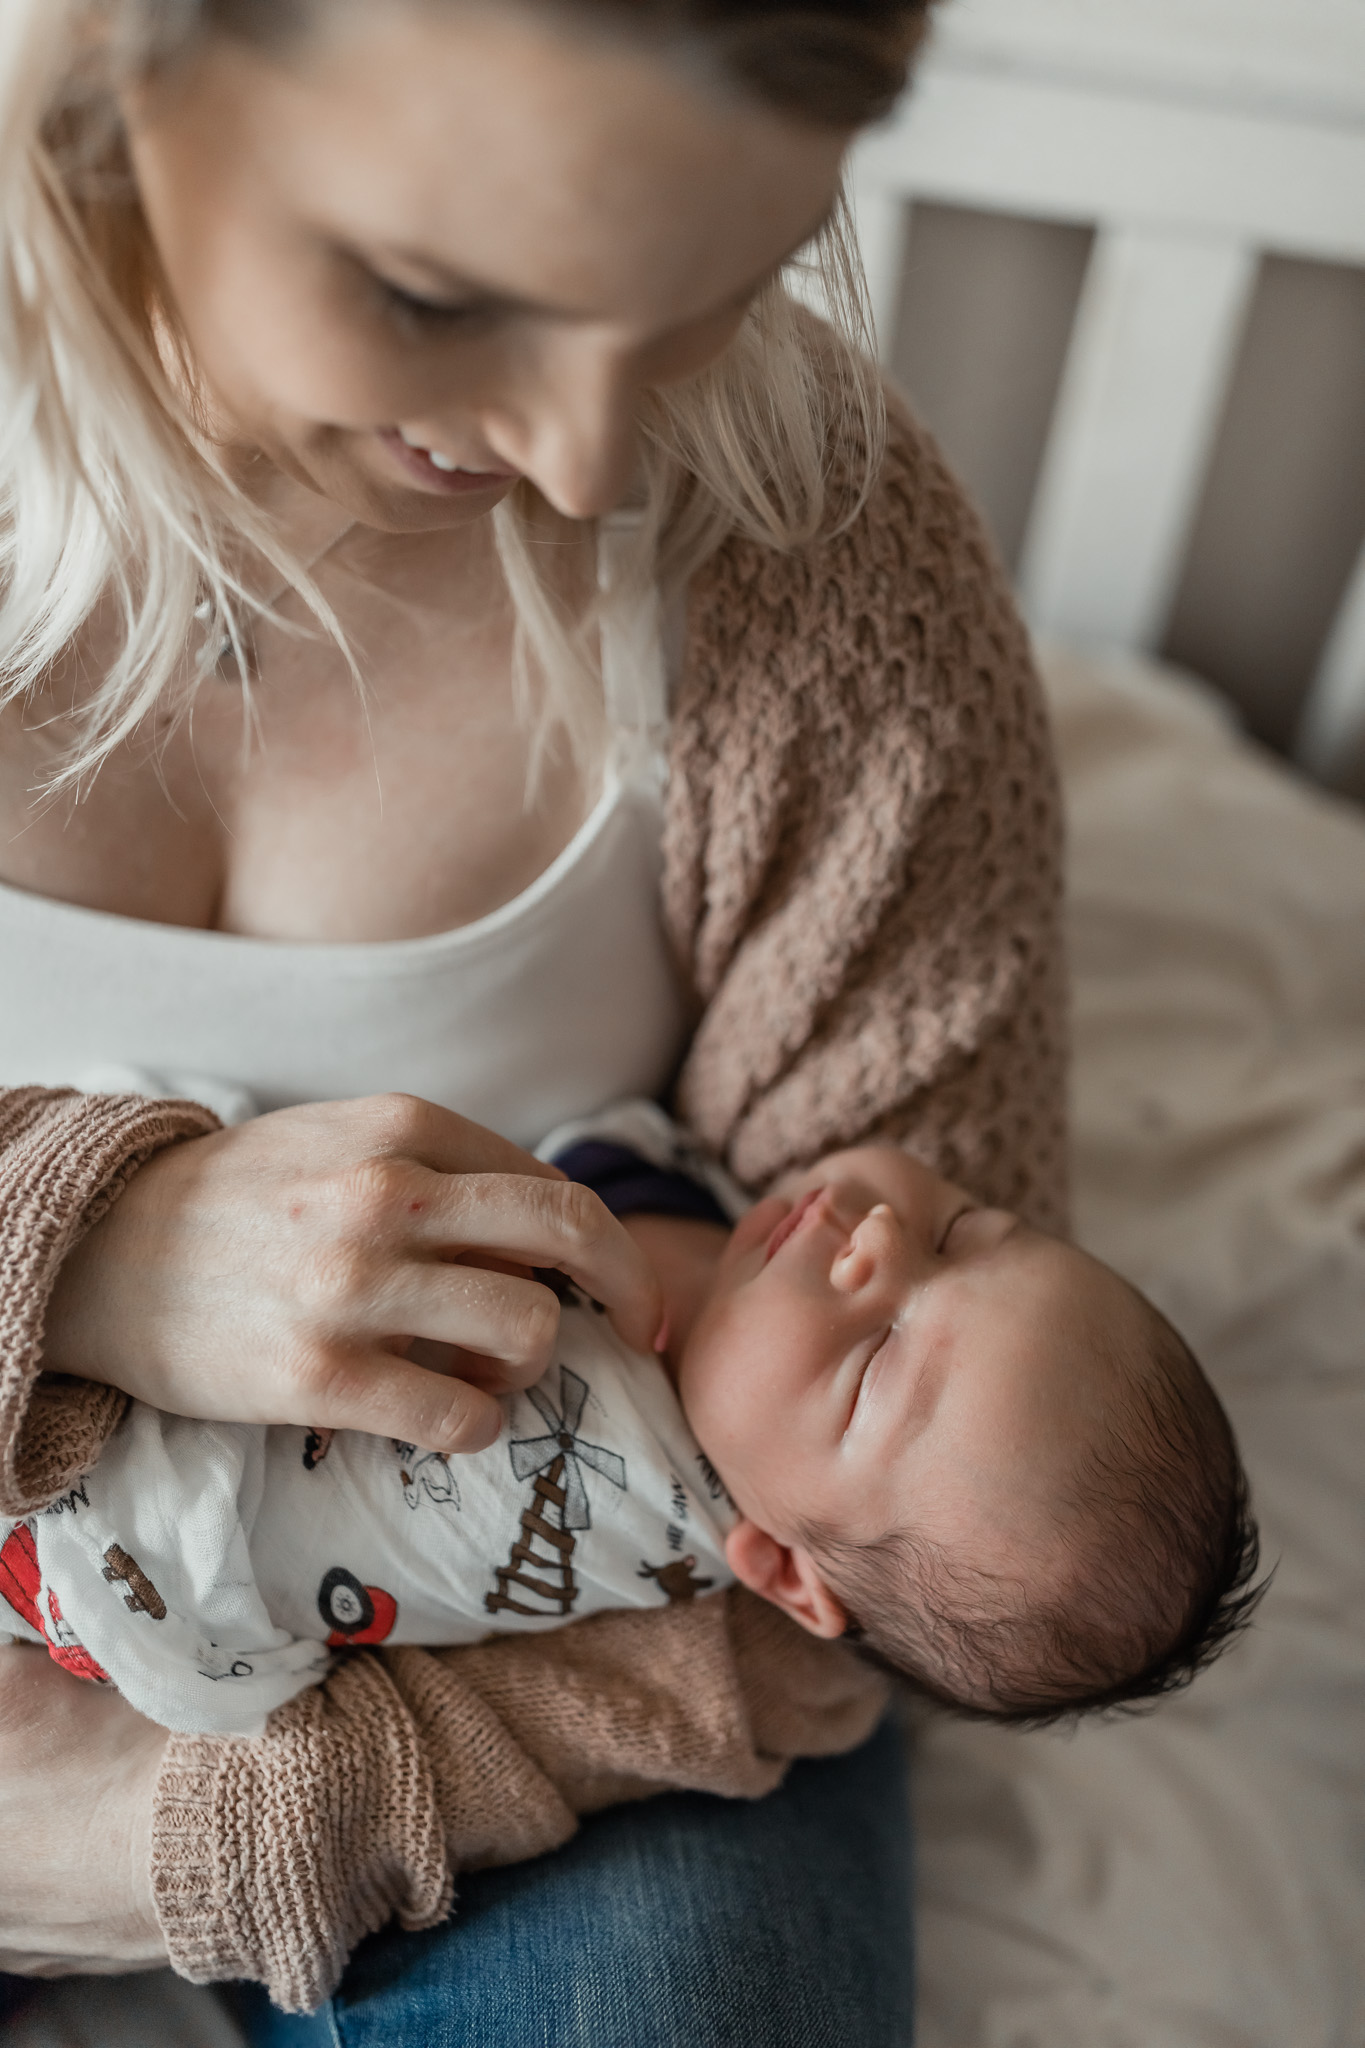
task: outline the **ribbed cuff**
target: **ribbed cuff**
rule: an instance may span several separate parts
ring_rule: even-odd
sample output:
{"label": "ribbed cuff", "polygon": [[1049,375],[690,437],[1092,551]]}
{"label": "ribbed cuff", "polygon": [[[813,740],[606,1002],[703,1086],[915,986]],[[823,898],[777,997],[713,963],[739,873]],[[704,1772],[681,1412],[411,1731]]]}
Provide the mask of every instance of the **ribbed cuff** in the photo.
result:
{"label": "ribbed cuff", "polygon": [[377,1658],[358,1654],[340,1664],[327,1682],[277,1710],[261,1738],[170,1736],[152,1810],[152,1895],[173,1968],[193,1982],[247,1979],[263,1983],[275,2004],[287,2011],[311,2011],[333,1992],[355,1943],[397,1917],[406,1928],[430,1927],[448,1915],[453,1887],[432,1781],[407,1710]]}
{"label": "ribbed cuff", "polygon": [[81,1237],[103,1216],[141,1166],[167,1145],[221,1128],[214,1113],[192,1102],[81,1095],[69,1090],[24,1088],[0,1091],[0,1514],[17,1518],[44,1507],[90,1469],[124,1409],[124,1396],[109,1388],[56,1375],[40,1380],[44,1317],[61,1264]]}

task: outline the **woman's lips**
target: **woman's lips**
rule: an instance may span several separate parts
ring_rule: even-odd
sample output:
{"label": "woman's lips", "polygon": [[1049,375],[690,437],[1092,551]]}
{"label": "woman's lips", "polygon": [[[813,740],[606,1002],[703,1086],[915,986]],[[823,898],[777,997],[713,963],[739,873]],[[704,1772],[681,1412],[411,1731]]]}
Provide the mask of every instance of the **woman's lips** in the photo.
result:
{"label": "woman's lips", "polygon": [[796,1231],[814,1204],[818,1202],[824,1193],[824,1189],[815,1189],[807,1192],[789,1211],[775,1227],[768,1239],[764,1251],[764,1266],[768,1263]]}
{"label": "woman's lips", "polygon": [[517,480],[518,472],[511,470],[469,470],[460,468],[448,469],[438,467],[427,450],[409,444],[396,428],[380,431],[379,438],[392,457],[410,477],[428,491],[446,495],[499,490]]}

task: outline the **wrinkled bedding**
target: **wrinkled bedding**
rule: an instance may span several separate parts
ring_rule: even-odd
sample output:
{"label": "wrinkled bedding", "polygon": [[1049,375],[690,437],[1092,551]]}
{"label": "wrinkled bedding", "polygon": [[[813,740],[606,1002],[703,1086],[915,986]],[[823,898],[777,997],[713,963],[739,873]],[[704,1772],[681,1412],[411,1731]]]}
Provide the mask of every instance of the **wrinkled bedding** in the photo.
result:
{"label": "wrinkled bedding", "polygon": [[[1077,1223],[1081,1240],[1144,1287],[1186,1332],[1221,1388],[1243,1440],[1275,1580],[1256,1631],[1191,1692],[1143,1719],[1028,1736],[920,1717],[916,1730],[920,1887],[921,2048],[1358,2048],[1365,2039],[1365,816],[1310,791],[1243,743],[1209,694],[1149,665],[1054,655],[1047,665],[1069,798],[1076,1017]],[[14,2048],[225,2043],[221,2014],[206,1996],[152,1977],[64,1987],[58,2004],[11,2027]]]}
{"label": "wrinkled bedding", "polygon": [[1028,1736],[934,1721],[919,1731],[921,2048],[1359,2048],[1365,2033],[1365,817],[1298,784],[1240,740],[1209,697],[1146,665],[1055,656],[1047,664],[1069,801],[1076,1048],[1077,1226],[1081,1240],[1152,1294],[1199,1351],[1229,1407],[1243,1443],[1275,1579],[1255,1632],[1192,1690],[1148,1718]]}

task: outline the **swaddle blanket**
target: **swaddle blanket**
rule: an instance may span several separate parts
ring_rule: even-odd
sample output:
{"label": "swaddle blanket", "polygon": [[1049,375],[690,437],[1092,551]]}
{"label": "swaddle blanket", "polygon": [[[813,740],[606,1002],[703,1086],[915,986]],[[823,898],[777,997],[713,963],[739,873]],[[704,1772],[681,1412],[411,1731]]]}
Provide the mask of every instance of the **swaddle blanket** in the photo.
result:
{"label": "swaddle blanket", "polygon": [[567,1288],[554,1364],[529,1392],[503,1397],[504,1431],[487,1451],[448,1459],[408,1444],[354,1433],[197,1422],[133,1403],[95,1470],[41,1515],[0,1529],[0,1628],[48,1647],[72,1671],[112,1682],[142,1714],[176,1731],[255,1734],[270,1711],[322,1676],[333,1653],[351,1644],[464,1644],[493,1632],[546,1629],[609,1607],[661,1605],[732,1583],[723,1548],[735,1511],[688,1428],[661,1362],[629,1351],[594,1304]]}
{"label": "swaddle blanket", "polygon": [[[196,1422],[133,1402],[92,1473],[36,1517],[0,1527],[0,1631],[40,1644],[77,1676],[114,1683],[139,1712],[182,1733],[259,1733],[269,1712],[324,1675],[334,1651],[374,1644],[460,1645],[497,1632],[543,1629],[607,1609],[679,1602],[734,1583],[723,1550],[737,1512],[690,1431],[662,1363],[625,1347],[599,1306],[557,1275],[543,1274],[562,1298],[555,1360],[537,1386],[502,1398],[504,1430],[488,1450],[453,1458],[362,1433]],[[745,1197],[654,1103],[631,1099],[550,1133],[539,1153],[600,1194],[613,1213],[674,1213],[725,1221],[745,1208]]]}

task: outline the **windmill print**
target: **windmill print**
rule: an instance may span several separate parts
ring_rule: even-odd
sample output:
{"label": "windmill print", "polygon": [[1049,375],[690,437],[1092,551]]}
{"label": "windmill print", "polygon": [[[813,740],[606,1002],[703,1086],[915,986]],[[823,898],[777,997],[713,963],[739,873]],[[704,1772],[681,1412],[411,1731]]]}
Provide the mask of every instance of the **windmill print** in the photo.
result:
{"label": "windmill print", "polygon": [[[560,1407],[557,1411],[542,1385],[528,1389],[527,1397],[547,1425],[547,1434],[510,1442],[509,1451],[514,1474],[519,1481],[535,1475],[531,1502],[521,1515],[521,1536],[512,1546],[508,1563],[496,1569],[497,1589],[486,1594],[485,1605],[490,1614],[505,1611],[531,1616],[570,1612],[579,1590],[571,1563],[577,1531],[591,1528],[591,1511],[582,1468],[586,1467],[620,1490],[626,1490],[626,1462],[617,1454],[584,1440],[577,1434],[589,1389],[582,1377],[560,1364]],[[537,1602],[531,1606],[515,1596],[511,1588]]]}

